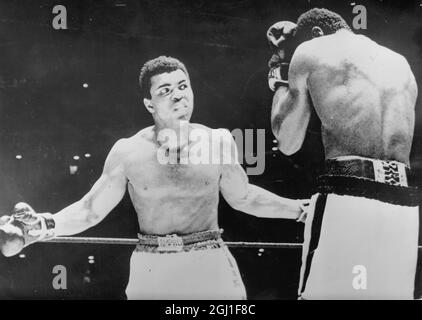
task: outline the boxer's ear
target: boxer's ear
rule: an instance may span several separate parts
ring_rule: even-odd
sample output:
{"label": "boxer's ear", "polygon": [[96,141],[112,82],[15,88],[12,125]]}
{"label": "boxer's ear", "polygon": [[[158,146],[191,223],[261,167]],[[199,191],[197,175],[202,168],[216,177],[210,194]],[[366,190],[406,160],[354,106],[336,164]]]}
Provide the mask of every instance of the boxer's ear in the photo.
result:
{"label": "boxer's ear", "polygon": [[151,114],[154,113],[154,108],[152,104],[151,103],[151,99],[144,98],[143,101],[144,104],[146,108]]}
{"label": "boxer's ear", "polygon": [[324,35],[324,33],[320,27],[316,26],[315,25],[312,29],[312,37],[315,38],[319,37]]}

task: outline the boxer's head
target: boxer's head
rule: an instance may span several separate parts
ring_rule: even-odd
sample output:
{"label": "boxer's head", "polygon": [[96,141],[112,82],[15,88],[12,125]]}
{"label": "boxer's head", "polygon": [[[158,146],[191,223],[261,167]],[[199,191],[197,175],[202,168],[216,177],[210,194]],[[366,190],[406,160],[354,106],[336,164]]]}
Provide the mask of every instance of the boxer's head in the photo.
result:
{"label": "boxer's head", "polygon": [[342,29],[351,30],[347,23],[341,16],[334,12],[330,11],[326,9],[314,8],[302,14],[298,19],[297,23],[297,27],[295,36],[298,42],[299,43],[310,40],[313,38],[325,35],[332,34]]}
{"label": "boxer's head", "polygon": [[193,101],[194,99],[188,72],[184,64],[175,58],[169,57],[161,56],[145,63],[141,70],[139,80],[144,105],[152,115],[155,121],[162,126],[173,128],[177,127],[181,120],[190,120],[193,109]]}

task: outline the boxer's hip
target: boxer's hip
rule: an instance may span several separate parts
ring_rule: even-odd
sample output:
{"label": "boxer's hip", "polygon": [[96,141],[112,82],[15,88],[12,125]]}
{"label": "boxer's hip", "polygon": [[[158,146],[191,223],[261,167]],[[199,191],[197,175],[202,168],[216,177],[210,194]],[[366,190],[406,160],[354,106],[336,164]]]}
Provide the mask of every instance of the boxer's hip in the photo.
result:
{"label": "boxer's hip", "polygon": [[324,174],[318,178],[318,192],[312,198],[305,226],[299,294],[306,299],[411,299],[413,295],[418,247],[419,221],[418,203],[419,201],[417,189],[408,186],[408,168],[403,164],[393,161],[385,161],[356,157],[344,157],[327,160]]}
{"label": "boxer's hip", "polygon": [[418,207],[393,204],[369,198],[334,194],[315,194],[312,199],[310,211],[306,219],[302,257],[301,277],[299,295],[306,299],[412,299],[413,295],[418,251],[419,219]]}
{"label": "boxer's hip", "polygon": [[417,206],[419,203],[419,191],[414,187],[409,186],[409,182],[410,168],[403,163],[395,161],[390,161],[359,157],[360,156],[345,156],[326,160],[324,173],[317,178],[318,192],[324,194],[328,194],[332,193],[340,195],[347,195],[374,199],[393,204],[397,204],[405,206]]}
{"label": "boxer's hip", "polygon": [[[173,239],[159,239],[155,236],[140,236],[140,243],[131,258],[129,280],[126,292],[129,299],[245,299],[246,295],[244,285],[236,261],[221,238],[221,230],[214,230],[181,237],[182,239],[174,239],[174,235],[170,235]],[[174,241],[174,246],[165,241]]]}

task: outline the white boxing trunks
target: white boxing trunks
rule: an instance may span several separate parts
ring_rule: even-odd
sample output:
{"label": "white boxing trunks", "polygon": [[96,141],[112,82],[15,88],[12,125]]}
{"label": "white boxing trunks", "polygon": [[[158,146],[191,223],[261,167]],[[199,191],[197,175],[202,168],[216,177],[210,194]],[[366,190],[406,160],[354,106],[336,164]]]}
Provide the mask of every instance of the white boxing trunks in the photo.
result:
{"label": "white boxing trunks", "polygon": [[357,158],[336,160],[327,165],[326,174],[319,179],[319,192],[312,197],[305,225],[299,293],[300,299],[413,299],[418,252],[419,218],[418,198],[416,190],[408,187],[403,163]]}
{"label": "white boxing trunks", "polygon": [[173,235],[163,237],[139,235],[140,243],[131,256],[129,281],[126,290],[128,300],[153,300],[157,299],[162,300],[200,300],[204,299],[211,300],[241,300],[246,299],[246,292],[237,264],[235,260],[220,236],[221,231],[208,231],[181,237]]}

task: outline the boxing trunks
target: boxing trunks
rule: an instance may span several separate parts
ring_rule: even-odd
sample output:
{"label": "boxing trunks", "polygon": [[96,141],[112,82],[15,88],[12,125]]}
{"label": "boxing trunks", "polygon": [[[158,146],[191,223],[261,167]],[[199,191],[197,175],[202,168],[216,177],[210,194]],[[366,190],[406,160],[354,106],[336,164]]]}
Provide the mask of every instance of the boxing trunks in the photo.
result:
{"label": "boxing trunks", "polygon": [[237,300],[246,299],[246,293],[237,264],[221,237],[221,230],[201,232],[182,236],[173,235],[163,236],[139,235],[139,243],[131,256],[129,281],[126,290],[127,299],[156,299],[165,300],[170,299],[183,300],[202,299],[219,300],[226,299]]}
{"label": "boxing trunks", "polygon": [[299,298],[304,299],[413,299],[418,250],[419,216],[417,189],[408,187],[408,168],[402,163],[394,161],[384,161],[358,157],[342,157],[326,161],[325,174],[318,178],[318,192],[312,197],[305,225],[299,292]]}

